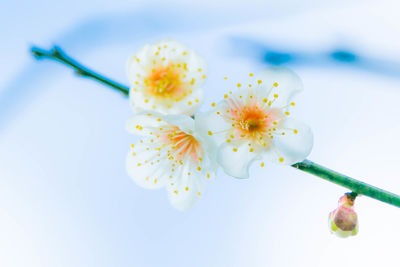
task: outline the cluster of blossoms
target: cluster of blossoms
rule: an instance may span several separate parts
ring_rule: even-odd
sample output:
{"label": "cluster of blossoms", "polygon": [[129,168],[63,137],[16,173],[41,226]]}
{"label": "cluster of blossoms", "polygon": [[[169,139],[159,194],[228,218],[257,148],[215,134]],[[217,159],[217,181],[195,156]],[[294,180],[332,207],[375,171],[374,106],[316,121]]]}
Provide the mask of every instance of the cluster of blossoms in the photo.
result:
{"label": "cluster of blossoms", "polygon": [[305,159],[311,151],[313,142],[312,132],[308,126],[291,118],[291,108],[296,104],[291,100],[295,94],[302,90],[302,84],[300,78],[290,70],[283,68],[269,68],[255,76],[249,73],[249,81],[245,86],[237,83],[235,92],[227,92],[219,103],[212,103],[210,111],[193,115],[203,100],[202,84],[206,78],[206,65],[204,60],[180,43],[167,40],[143,47],[137,54],[129,59],[127,69],[130,85],[130,103],[136,113],[127,123],[128,132],[144,136],[139,143],[133,144],[127,158],[127,170],[132,179],[140,186],[151,189],[166,187],[171,204],[176,208],[182,210],[190,208],[201,196],[206,183],[214,177],[219,165],[228,175],[238,178],[248,178],[251,163],[258,160],[263,168],[265,158],[277,164],[290,165]]}

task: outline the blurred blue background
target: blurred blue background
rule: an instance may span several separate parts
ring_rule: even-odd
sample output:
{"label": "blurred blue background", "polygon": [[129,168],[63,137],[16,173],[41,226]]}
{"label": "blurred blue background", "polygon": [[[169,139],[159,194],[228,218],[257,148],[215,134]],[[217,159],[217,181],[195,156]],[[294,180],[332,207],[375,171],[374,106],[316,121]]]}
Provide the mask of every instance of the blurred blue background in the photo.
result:
{"label": "blurred blue background", "polygon": [[336,207],[338,198],[347,190],[294,169],[269,164],[265,167],[253,166],[250,180],[234,180],[221,172],[194,208],[187,212],[179,212],[170,207],[164,190],[152,191],[138,188],[125,173],[125,157],[129,145],[137,139],[125,131],[125,121],[133,114],[125,97],[95,82],[74,76],[66,67],[51,61],[36,61],[29,55],[29,47],[34,44],[48,49],[55,44],[86,65],[126,85],[125,67],[126,59],[144,44],[168,37],[181,41],[204,57],[209,62],[209,74],[204,88],[207,96],[201,110],[206,110],[211,102],[220,100],[225,91],[224,75],[243,83],[250,72],[256,73],[269,64],[289,66],[302,77],[306,89],[297,98],[293,114],[313,127],[315,142],[310,159],[334,169],[399,194],[400,134],[400,47],[400,22],[398,1],[255,1],[102,1],[53,1],[3,0],[0,4],[1,61],[0,70],[0,266],[83,266],[163,266],[286,266],[397,266],[400,214],[398,209],[365,197],[357,198],[356,208],[361,222],[358,237],[340,240],[328,232],[327,214]]}

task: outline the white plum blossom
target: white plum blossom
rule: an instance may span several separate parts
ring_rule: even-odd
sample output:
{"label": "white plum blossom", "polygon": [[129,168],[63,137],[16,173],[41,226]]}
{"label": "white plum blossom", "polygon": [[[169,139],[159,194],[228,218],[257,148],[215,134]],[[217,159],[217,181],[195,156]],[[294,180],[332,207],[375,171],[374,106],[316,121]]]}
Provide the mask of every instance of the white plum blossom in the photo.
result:
{"label": "white plum blossom", "polygon": [[[296,93],[302,90],[302,82],[296,74],[285,68],[274,67],[267,69],[261,73],[257,79],[252,78],[251,83],[244,90],[242,84],[237,84],[238,89],[235,93],[230,92],[224,95],[224,100],[218,104],[212,103],[213,110],[196,116],[200,130],[213,137],[218,145],[217,160],[226,173],[237,178],[248,178],[249,167],[253,161],[267,158],[273,162],[280,164],[290,165],[303,160],[309,155],[313,144],[313,134],[308,126],[291,118],[290,108],[296,105],[291,100]],[[265,166],[263,161],[261,167]]]}
{"label": "white plum blossom", "polygon": [[172,40],[163,40],[151,45],[146,45],[127,61],[127,73],[130,84],[130,104],[136,112],[147,110],[154,110],[164,114],[181,114],[192,115],[197,109],[201,103],[203,98],[203,92],[201,88],[206,78],[206,62],[194,52],[189,49],[182,44]]}
{"label": "white plum blossom", "polygon": [[127,123],[127,130],[131,133],[138,134],[146,137],[139,142],[133,145],[128,155],[126,165],[129,176],[140,186],[150,189],[157,189],[162,187],[166,187],[170,203],[176,208],[180,210],[185,210],[191,207],[201,196],[206,182],[214,177],[217,166],[215,158],[216,154],[216,147],[212,140],[207,136],[200,135],[195,122],[190,116],[182,115],[163,115],[159,113],[146,111],[139,113],[130,118]]}

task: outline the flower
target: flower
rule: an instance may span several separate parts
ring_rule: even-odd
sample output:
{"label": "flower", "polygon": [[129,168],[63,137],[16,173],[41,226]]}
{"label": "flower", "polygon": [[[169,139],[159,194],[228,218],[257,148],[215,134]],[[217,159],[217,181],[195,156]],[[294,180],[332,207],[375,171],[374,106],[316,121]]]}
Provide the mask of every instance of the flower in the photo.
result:
{"label": "flower", "polygon": [[358,218],[356,213],[353,208],[354,204],[355,196],[351,193],[347,193],[339,199],[339,203],[338,208],[333,211],[329,214],[329,218],[328,220],[331,233],[335,234],[338,236],[343,238],[356,235],[358,232]]}
{"label": "flower", "polygon": [[146,45],[139,50],[138,53],[130,58],[127,63],[127,74],[131,85],[130,90],[130,104],[136,112],[147,110],[155,110],[164,114],[181,114],[192,115],[202,102],[203,94],[201,87],[206,77],[206,65],[204,60],[195,53],[176,41],[168,40],[163,40],[151,45]]}
{"label": "flower", "polygon": [[[217,160],[227,174],[237,178],[248,178],[249,166],[253,161],[267,158],[276,163],[289,165],[303,160],[310,153],[313,142],[313,134],[308,126],[291,118],[289,109],[296,105],[291,100],[294,94],[302,90],[302,82],[296,74],[285,68],[274,67],[263,71],[258,78],[248,85],[246,89],[241,89],[242,85],[237,83],[239,90],[234,93],[224,94],[224,100],[218,104],[212,103],[213,110],[196,116],[199,122],[199,128],[215,139],[218,146]],[[261,167],[265,166],[263,161]]]}
{"label": "flower", "polygon": [[199,198],[203,192],[206,181],[214,177],[217,166],[215,162],[215,145],[208,136],[201,136],[196,128],[195,122],[191,117],[183,115],[164,115],[154,112],[141,112],[129,119],[127,123],[127,128],[128,132],[147,136],[137,144],[132,144],[132,148],[127,157],[126,165],[129,176],[140,186],[150,189],[154,189],[166,187],[171,204],[176,208],[180,210],[185,210],[191,207]]}

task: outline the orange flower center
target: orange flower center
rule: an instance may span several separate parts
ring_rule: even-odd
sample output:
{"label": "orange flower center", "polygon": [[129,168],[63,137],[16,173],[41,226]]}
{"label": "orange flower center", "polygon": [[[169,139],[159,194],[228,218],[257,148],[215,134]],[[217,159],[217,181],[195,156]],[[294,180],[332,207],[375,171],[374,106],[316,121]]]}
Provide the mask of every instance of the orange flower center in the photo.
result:
{"label": "orange flower center", "polygon": [[147,94],[160,99],[172,99],[177,100],[185,96],[186,90],[185,82],[182,81],[183,76],[183,72],[181,68],[177,68],[174,64],[170,64],[166,66],[160,66],[157,68],[153,69],[147,80],[147,88],[148,86]]}
{"label": "orange flower center", "polygon": [[172,127],[165,130],[161,133],[160,138],[161,142],[169,146],[171,149],[169,153],[172,158],[178,161],[180,161],[185,158],[189,157],[195,162],[201,161],[201,156],[203,153],[201,146],[197,139],[191,135],[186,133],[182,131],[177,127]]}

